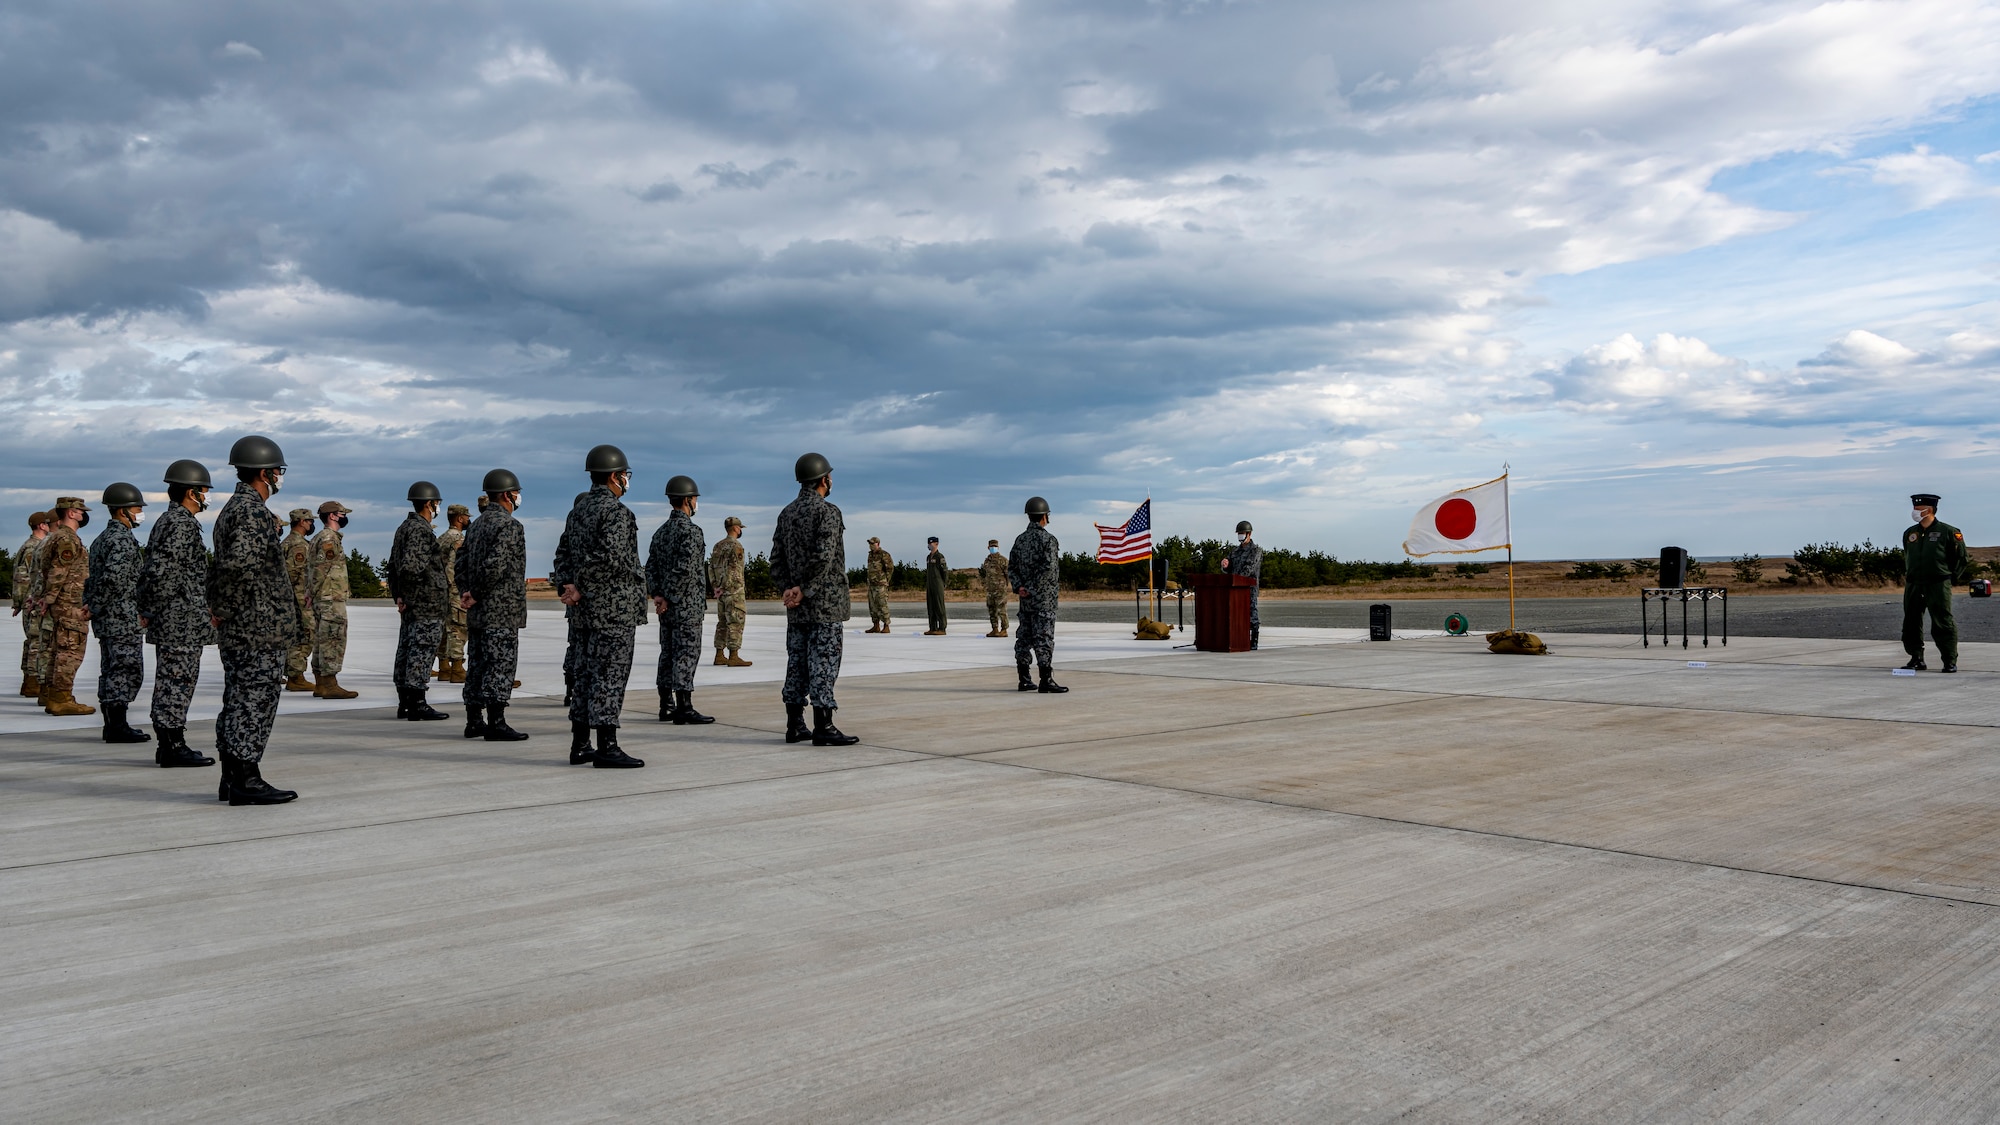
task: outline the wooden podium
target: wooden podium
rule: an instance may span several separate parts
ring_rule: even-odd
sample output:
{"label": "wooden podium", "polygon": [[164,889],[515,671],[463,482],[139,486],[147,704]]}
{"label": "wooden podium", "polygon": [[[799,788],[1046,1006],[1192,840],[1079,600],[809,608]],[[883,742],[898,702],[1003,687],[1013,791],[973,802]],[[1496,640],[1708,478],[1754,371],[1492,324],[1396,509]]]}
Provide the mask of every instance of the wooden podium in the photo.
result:
{"label": "wooden podium", "polygon": [[1223,573],[1189,575],[1185,581],[1196,593],[1196,649],[1204,651],[1227,652],[1249,651],[1251,646],[1250,622],[1252,593],[1257,585],[1253,579]]}

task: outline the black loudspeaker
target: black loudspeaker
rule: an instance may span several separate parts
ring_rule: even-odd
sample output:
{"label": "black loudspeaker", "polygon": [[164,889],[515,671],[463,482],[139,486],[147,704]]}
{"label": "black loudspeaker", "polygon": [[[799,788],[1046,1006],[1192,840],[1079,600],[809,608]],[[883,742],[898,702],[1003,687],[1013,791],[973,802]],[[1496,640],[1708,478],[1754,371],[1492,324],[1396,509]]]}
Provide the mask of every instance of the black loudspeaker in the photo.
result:
{"label": "black loudspeaker", "polygon": [[1391,605],[1384,603],[1377,603],[1369,606],[1369,641],[1391,641]]}
{"label": "black loudspeaker", "polygon": [[1686,549],[1678,547],[1663,547],[1660,552],[1659,583],[1660,588],[1677,588],[1685,586],[1688,569],[1689,555]]}

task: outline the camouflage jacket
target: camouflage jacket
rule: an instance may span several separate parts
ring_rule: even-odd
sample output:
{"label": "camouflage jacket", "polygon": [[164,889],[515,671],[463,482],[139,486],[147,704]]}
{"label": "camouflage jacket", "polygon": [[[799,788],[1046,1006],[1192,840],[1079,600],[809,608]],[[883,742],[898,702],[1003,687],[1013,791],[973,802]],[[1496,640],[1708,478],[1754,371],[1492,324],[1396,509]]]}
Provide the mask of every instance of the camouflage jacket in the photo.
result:
{"label": "camouflage jacket", "polygon": [[526,626],[526,567],[524,526],[502,506],[495,502],[477,517],[463,535],[463,546],[458,550],[455,563],[455,587],[477,599],[466,615],[468,628],[482,630],[520,630]]}
{"label": "camouflage jacket", "polygon": [[[549,580],[551,588],[560,596],[564,587],[575,583],[574,555],[570,548],[571,531],[576,521],[576,507],[581,505],[580,497],[565,521],[564,529],[560,534],[551,565]],[[578,614],[578,606],[565,606],[565,618],[574,619]]]}
{"label": "camouflage jacket", "polygon": [[311,592],[310,583],[310,540],[293,529],[281,542],[288,578],[294,590],[302,611]]}
{"label": "camouflage jacket", "polygon": [[137,613],[148,621],[146,636],[152,644],[174,648],[195,648],[217,643],[217,634],[211,622],[206,587],[208,560],[201,526],[192,514],[179,505],[171,505],[151,530],[136,590]]}
{"label": "camouflage jacket", "polygon": [[745,556],[740,539],[726,535],[712,548],[708,563],[708,580],[711,586],[719,591],[718,598],[739,601],[746,599]]}
{"label": "camouflage jacket", "polygon": [[872,589],[880,588],[886,589],[893,575],[894,563],[891,554],[884,549],[877,547],[868,551],[866,567],[868,585]]}
{"label": "camouflage jacket", "polygon": [[52,522],[50,534],[44,542],[39,560],[37,594],[44,604],[44,612],[54,616],[58,622],[80,629],[86,624],[83,615],[83,591],[89,575],[89,555],[75,531],[66,525]]}
{"label": "camouflage jacket", "polygon": [[1044,527],[1031,524],[1015,539],[1008,561],[1009,586],[1026,592],[1021,595],[1022,608],[1053,613],[1059,601],[1060,550],[1057,538]]}
{"label": "camouflage jacket", "polygon": [[32,535],[22,543],[16,555],[11,597],[13,605],[24,613],[28,612],[26,606],[39,564],[40,547],[45,540],[36,539]]}
{"label": "camouflage jacket", "polygon": [[997,595],[1004,596],[1012,591],[1008,583],[1008,559],[996,551],[990,551],[981,566],[980,575],[985,592],[989,597]]}
{"label": "camouflage jacket", "polygon": [[802,486],[799,494],[778,516],[770,559],[774,582],[781,592],[797,586],[803,592],[800,606],[787,610],[788,620],[806,623],[844,622],[851,616],[850,591],[847,583],[844,548],[844,519],[839,508],[811,488]]}
{"label": "camouflage jacket", "polygon": [[1229,557],[1228,573],[1233,576],[1246,577],[1260,582],[1263,551],[1252,541],[1244,541],[1233,549]]}
{"label": "camouflage jacket", "polygon": [[457,560],[467,537],[467,531],[453,527],[449,527],[437,536],[437,543],[447,581],[447,603],[456,616],[461,588],[457,578]]}
{"label": "camouflage jacket", "polygon": [[645,622],[647,576],[639,561],[636,519],[606,485],[596,485],[572,509],[568,531],[568,562],[572,568],[570,581],[581,593],[580,616],[585,626],[592,629],[636,626]]}
{"label": "camouflage jacket", "polygon": [[708,592],[705,564],[706,548],[704,531],[685,512],[675,511],[656,531],[651,541],[646,564],[647,594],[662,597],[678,606],[706,603]]}
{"label": "camouflage jacket", "polygon": [[396,529],[388,566],[387,585],[391,597],[402,602],[404,611],[415,621],[442,620],[446,617],[446,582],[438,540],[427,521],[413,510]]}
{"label": "camouflage jacket", "polygon": [[130,528],[112,519],[90,547],[88,575],[82,596],[83,604],[90,610],[93,633],[101,639],[130,637],[141,633],[136,599],[142,558],[140,548]]}
{"label": "camouflage jacket", "polygon": [[219,643],[223,649],[235,651],[265,651],[293,646],[305,635],[297,601],[287,577],[280,542],[280,527],[256,490],[247,482],[240,482],[216,521],[213,535],[214,551],[207,577],[207,601],[211,613],[220,620]]}
{"label": "camouflage jacket", "polygon": [[311,563],[310,590],[316,615],[336,605],[344,606],[350,594],[350,580],[341,529],[329,526],[323,528],[309,541]]}

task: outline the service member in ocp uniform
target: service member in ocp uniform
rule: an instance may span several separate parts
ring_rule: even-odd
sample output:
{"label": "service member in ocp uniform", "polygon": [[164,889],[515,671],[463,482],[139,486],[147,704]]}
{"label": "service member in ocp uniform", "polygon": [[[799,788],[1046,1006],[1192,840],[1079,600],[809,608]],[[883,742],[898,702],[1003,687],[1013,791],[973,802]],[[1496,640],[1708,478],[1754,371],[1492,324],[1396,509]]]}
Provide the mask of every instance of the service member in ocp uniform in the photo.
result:
{"label": "service member in ocp uniform", "polygon": [[1925,670],[1923,641],[1923,617],[1928,610],[1931,620],[1931,635],[1939,650],[1942,673],[1956,672],[1958,636],[1952,609],[1952,586],[1969,581],[1970,565],[1961,531],[1935,518],[1940,496],[1926,493],[1910,496],[1916,522],[1902,534],[1906,569],[1902,642],[1911,658],[1904,668],[1914,670]]}

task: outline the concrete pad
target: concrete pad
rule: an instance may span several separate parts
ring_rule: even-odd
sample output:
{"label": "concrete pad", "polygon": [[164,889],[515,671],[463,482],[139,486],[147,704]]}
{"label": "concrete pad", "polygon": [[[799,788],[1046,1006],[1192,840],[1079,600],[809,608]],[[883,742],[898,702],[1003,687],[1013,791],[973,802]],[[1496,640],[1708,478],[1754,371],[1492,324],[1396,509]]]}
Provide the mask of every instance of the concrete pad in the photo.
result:
{"label": "concrete pad", "polygon": [[[547,699],[510,711],[536,738],[516,745],[463,741],[454,723],[402,724],[380,707],[284,716],[265,771],[304,795],[289,807],[230,809],[213,801],[214,771],[159,771],[81,731],[0,734],[0,892],[10,953],[0,969],[0,1116],[27,1121],[569,1121],[614,1119],[835,1121],[1988,1121],[2000,1116],[1999,956],[2000,801],[1975,731],[1934,724],[1662,704],[1674,665],[1612,656],[1515,661],[1418,642],[1104,660],[1063,670],[1069,696],[1012,693],[1000,667],[891,673],[843,681],[841,722],[865,743],[838,751],[782,744],[768,682],[705,686],[709,728],[647,722],[650,694],[633,695],[621,739],[649,768],[608,772],[560,765],[565,720]],[[1549,700],[1535,693],[1616,690],[1621,702]],[[1810,693],[1773,679],[1767,707]]]}

